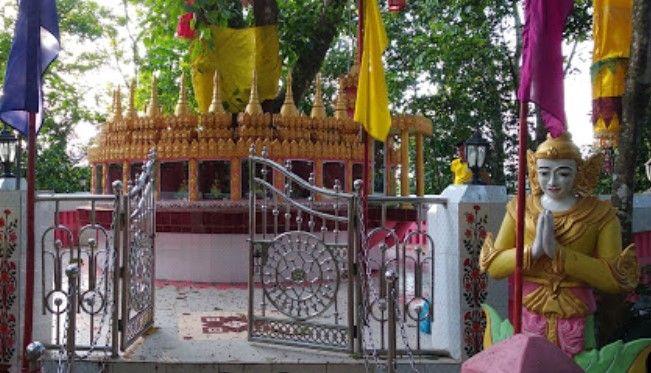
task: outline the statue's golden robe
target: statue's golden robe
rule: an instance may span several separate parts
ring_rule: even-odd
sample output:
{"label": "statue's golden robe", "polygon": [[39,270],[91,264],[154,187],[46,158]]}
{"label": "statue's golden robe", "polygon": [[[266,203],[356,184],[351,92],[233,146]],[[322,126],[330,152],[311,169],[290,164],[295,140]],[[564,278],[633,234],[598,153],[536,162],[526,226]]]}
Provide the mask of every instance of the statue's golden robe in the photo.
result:
{"label": "statue's golden robe", "polygon": [[[587,304],[586,297],[579,296],[579,290],[592,288],[611,293],[630,291],[636,286],[639,274],[636,258],[631,246],[622,252],[620,223],[611,205],[592,196],[580,198],[572,208],[565,212],[554,213],[554,228],[557,244],[555,258],[543,255],[535,261],[531,255],[531,246],[535,238],[537,217],[543,210],[538,197],[529,196],[526,201],[523,272],[525,282],[536,284],[535,289],[524,296],[523,305],[528,311],[545,317],[548,322],[546,336],[553,342],[557,342],[556,320],[583,317],[594,312],[594,306]],[[513,199],[507,206],[507,211],[499,232],[494,241],[490,235],[486,239],[480,257],[480,268],[496,278],[503,278],[513,274],[515,267],[515,259],[516,203]]]}

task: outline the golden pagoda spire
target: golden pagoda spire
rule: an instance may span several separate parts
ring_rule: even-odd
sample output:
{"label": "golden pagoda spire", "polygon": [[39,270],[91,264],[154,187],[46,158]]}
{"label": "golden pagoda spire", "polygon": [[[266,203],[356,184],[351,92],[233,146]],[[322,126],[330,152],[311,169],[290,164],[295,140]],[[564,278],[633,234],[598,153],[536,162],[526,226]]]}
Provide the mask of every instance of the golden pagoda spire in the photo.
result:
{"label": "golden pagoda spire", "polygon": [[185,85],[185,73],[186,72],[182,71],[180,79],[180,84],[179,97],[176,105],[175,112],[175,116],[184,116],[189,114],[189,110],[187,97],[187,93]]}
{"label": "golden pagoda spire", "polygon": [[292,82],[292,75],[291,70],[288,74],[286,82],[286,88],[285,99],[280,111],[281,116],[286,117],[292,117],[301,116],[295,104],[293,99]]}
{"label": "golden pagoda spire", "polygon": [[257,73],[254,68],[251,89],[250,99],[247,105],[246,104],[245,112],[250,115],[261,114],[263,113],[262,107],[259,100],[257,86]]}
{"label": "golden pagoda spire", "polygon": [[322,91],[321,82],[321,75],[319,72],[316,76],[315,89],[315,97],[313,105],[311,111],[311,118],[326,118],[326,112],[322,96],[323,95]]}
{"label": "golden pagoda spire", "polygon": [[219,71],[215,70],[213,81],[213,94],[212,101],[209,108],[209,113],[223,113],[225,112],[224,108],[222,104],[221,91],[221,85]]}
{"label": "golden pagoda spire", "polygon": [[137,116],[137,111],[135,107],[135,101],[136,83],[136,79],[134,78],[131,82],[129,94],[129,104],[127,112],[127,118],[132,119],[136,118]]}
{"label": "golden pagoda spire", "polygon": [[118,86],[115,92],[115,101],[113,117],[114,123],[123,119],[122,112],[121,93],[121,89],[119,85]]}
{"label": "golden pagoda spire", "polygon": [[155,117],[161,115],[161,109],[159,103],[157,88],[157,77],[154,75],[152,75],[151,90],[149,104],[147,108],[146,113],[148,117]]}
{"label": "golden pagoda spire", "polygon": [[335,118],[340,119],[349,119],[348,115],[346,103],[346,96],[344,88],[344,79],[340,77],[339,81],[339,85],[336,102],[335,109]]}

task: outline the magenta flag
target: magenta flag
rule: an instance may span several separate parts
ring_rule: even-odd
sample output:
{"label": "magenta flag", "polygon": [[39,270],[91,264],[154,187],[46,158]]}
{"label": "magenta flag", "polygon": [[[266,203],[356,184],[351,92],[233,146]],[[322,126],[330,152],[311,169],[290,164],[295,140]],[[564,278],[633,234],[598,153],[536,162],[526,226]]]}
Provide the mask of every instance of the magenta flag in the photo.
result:
{"label": "magenta flag", "polygon": [[556,137],[565,132],[566,128],[566,119],[564,107],[564,101],[562,41],[562,35],[565,28],[567,17],[571,14],[573,6],[573,0],[527,0],[525,7],[525,25],[523,29],[523,41],[522,64],[520,72],[520,83],[518,93],[518,100],[536,103],[541,110],[542,117],[546,127],[552,136]]}

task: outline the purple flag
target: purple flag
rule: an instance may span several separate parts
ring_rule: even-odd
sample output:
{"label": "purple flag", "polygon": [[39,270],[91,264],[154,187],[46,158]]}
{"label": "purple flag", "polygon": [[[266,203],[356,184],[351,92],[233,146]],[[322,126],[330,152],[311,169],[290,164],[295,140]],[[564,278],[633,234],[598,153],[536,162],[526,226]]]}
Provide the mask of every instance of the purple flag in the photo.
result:
{"label": "purple flag", "polygon": [[563,65],[562,46],[562,37],[567,18],[572,12],[573,0],[527,0],[525,7],[525,25],[523,31],[523,48],[518,99],[522,101],[536,103],[541,110],[542,117],[546,127],[554,138],[566,131],[566,120],[564,106]]}
{"label": "purple flag", "polygon": [[60,50],[58,19],[55,0],[21,0],[14,34],[14,38],[7,65],[2,96],[0,96],[0,119],[4,122],[26,135],[28,130],[28,113],[32,112],[37,114],[36,118],[37,132],[42,122],[42,100],[41,79],[42,75],[49,65],[57,56]]}

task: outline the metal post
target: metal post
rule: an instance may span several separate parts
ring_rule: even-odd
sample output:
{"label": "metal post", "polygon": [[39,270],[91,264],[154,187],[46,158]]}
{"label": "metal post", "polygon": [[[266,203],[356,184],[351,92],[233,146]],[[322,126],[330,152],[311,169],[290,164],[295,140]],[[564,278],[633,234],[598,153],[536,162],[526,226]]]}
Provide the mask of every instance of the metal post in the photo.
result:
{"label": "metal post", "polygon": [[255,235],[255,180],[254,182],[256,164],[252,157],[255,156],[255,148],[252,144],[250,151],[248,162],[249,201],[249,233],[250,237],[249,242],[249,257],[248,280],[248,295],[247,326],[248,338],[251,338],[253,333],[254,303],[253,297],[254,293],[254,273],[255,247],[254,243]]}
{"label": "metal post", "polygon": [[41,358],[45,351],[45,346],[41,342],[35,341],[29,344],[26,349],[26,357],[29,363],[28,368],[29,373],[39,373],[42,371],[40,358]]}
{"label": "metal post", "polygon": [[356,216],[356,212],[355,208],[356,204],[356,198],[354,197],[348,201],[348,221],[347,228],[348,232],[347,263],[348,272],[347,274],[348,288],[347,309],[347,316],[350,340],[349,341],[349,352],[352,354],[355,350],[355,338],[353,338],[355,332],[354,317],[354,311],[355,307],[354,300],[354,285],[357,281],[357,274],[352,270],[356,266],[355,255],[355,239],[357,231]]}
{"label": "metal post", "polygon": [[66,333],[66,347],[68,367],[68,371],[73,372],[75,356],[76,332],[76,320],[78,292],[77,281],[79,274],[79,268],[77,264],[72,264],[67,266],[65,273],[68,279],[68,309],[67,307],[68,327]]}
{"label": "metal post", "polygon": [[396,304],[397,292],[396,285],[398,277],[396,273],[392,270],[389,270],[385,273],[387,294],[388,310],[387,318],[388,320],[388,346],[387,361],[388,373],[394,373],[396,368],[395,364],[396,352],[396,309]]}
{"label": "metal post", "polygon": [[113,236],[113,280],[112,319],[111,331],[112,335],[112,342],[111,349],[113,359],[119,356],[119,318],[120,284],[120,274],[121,270],[120,261],[120,235],[123,225],[123,214],[121,209],[122,191],[122,184],[116,181],[113,185],[113,190],[115,197],[114,207]]}

